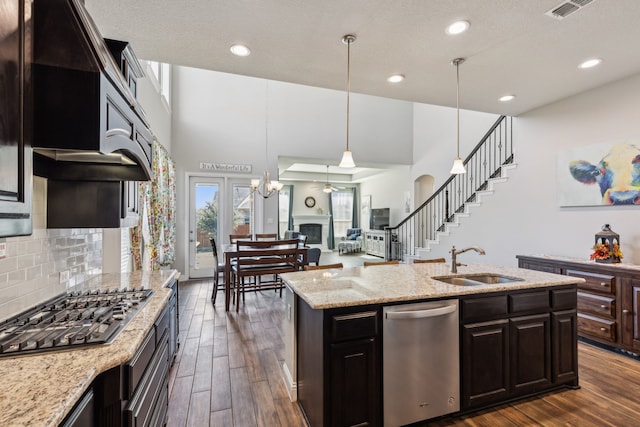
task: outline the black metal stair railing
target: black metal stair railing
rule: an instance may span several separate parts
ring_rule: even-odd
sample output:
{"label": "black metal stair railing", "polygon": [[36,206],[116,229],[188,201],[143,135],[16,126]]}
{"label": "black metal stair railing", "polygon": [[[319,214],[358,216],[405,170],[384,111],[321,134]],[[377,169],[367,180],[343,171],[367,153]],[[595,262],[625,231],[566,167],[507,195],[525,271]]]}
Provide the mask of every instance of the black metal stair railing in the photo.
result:
{"label": "black metal stair railing", "polygon": [[512,163],[514,159],[512,137],[512,118],[501,115],[463,162],[467,173],[458,175],[451,175],[441,187],[419,207],[396,226],[386,228],[386,242],[390,242],[386,257],[400,259],[405,255],[415,256],[418,248],[426,247],[429,241],[436,240],[438,232],[444,232],[448,223],[454,222],[455,215],[465,212],[465,205],[476,201],[477,193],[487,189],[489,180],[500,176],[504,165]]}

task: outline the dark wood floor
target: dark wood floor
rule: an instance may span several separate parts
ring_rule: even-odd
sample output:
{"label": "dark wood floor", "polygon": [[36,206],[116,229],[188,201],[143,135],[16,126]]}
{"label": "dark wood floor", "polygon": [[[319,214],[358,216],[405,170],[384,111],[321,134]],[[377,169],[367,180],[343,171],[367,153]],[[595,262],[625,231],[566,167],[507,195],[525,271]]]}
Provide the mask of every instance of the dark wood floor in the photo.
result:
{"label": "dark wood floor", "polygon": [[[195,426],[306,426],[297,404],[289,401],[281,374],[284,344],[281,335],[280,324],[284,311],[284,302],[275,292],[248,293],[239,313],[224,313],[223,297],[219,297],[214,307],[210,300],[211,280],[180,282],[180,334],[181,346],[175,363],[170,372],[170,396],[168,427]],[[562,391],[500,407],[468,416],[444,420],[429,425],[446,426],[455,425],[468,426],[640,426],[640,361],[585,344],[579,343],[580,389]]]}

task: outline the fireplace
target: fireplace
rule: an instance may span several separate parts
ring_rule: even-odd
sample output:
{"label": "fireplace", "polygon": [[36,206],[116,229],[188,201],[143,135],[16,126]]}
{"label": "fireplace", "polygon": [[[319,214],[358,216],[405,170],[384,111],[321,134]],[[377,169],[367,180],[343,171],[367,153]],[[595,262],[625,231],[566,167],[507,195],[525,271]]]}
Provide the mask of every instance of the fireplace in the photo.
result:
{"label": "fireplace", "polygon": [[306,244],[322,244],[322,224],[310,223],[305,224],[299,224],[299,230],[300,234],[306,235],[307,239]]}
{"label": "fireplace", "polygon": [[[307,239],[307,245],[311,247],[315,247],[319,248],[323,251],[328,251],[327,238],[329,235],[329,227],[330,215],[314,214],[301,215],[295,214],[293,215],[294,231],[297,231],[308,236]],[[320,231],[315,232],[307,230],[302,230],[309,225],[319,227]],[[318,243],[311,243],[315,241]]]}

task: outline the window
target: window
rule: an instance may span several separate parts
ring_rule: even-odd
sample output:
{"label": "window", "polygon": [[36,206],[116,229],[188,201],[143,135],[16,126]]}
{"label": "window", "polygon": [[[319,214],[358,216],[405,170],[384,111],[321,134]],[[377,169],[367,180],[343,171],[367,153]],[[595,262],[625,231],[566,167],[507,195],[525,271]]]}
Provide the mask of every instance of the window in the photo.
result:
{"label": "window", "polygon": [[279,236],[284,236],[287,229],[288,231],[289,219],[290,192],[291,186],[287,185],[279,192]]}
{"label": "window", "polygon": [[251,234],[252,229],[251,224],[252,210],[251,187],[248,185],[234,184],[232,187],[232,195],[233,211],[232,215],[233,225],[233,234]]}
{"label": "window", "polygon": [[170,104],[170,95],[171,69],[170,64],[155,62],[157,61],[148,61],[148,74],[154,86],[158,92],[164,99],[168,107]]}
{"label": "window", "polygon": [[353,196],[353,192],[350,190],[346,190],[342,191],[335,191],[331,193],[332,208],[333,212],[334,232],[334,236],[346,236],[346,231],[348,228],[352,228],[353,208],[354,203]]}

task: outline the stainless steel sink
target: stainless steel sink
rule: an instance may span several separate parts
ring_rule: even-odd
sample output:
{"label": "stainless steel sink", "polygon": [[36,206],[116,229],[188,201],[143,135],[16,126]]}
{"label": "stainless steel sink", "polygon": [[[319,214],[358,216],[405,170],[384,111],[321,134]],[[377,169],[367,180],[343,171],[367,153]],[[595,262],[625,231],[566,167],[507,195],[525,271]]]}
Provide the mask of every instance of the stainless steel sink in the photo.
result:
{"label": "stainless steel sink", "polygon": [[448,276],[443,276],[431,277],[435,280],[459,286],[474,286],[486,284],[492,284],[507,283],[524,280],[524,279],[494,274],[472,274],[470,275]]}

